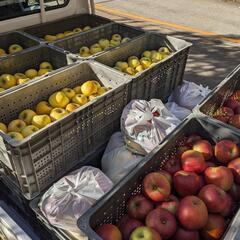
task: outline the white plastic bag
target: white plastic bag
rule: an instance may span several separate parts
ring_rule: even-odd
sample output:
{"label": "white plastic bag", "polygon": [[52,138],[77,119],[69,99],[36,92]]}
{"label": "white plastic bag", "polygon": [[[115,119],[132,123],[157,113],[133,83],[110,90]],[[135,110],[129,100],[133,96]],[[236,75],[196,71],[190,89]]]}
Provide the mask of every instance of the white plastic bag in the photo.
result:
{"label": "white plastic bag", "polygon": [[153,99],[148,102],[144,100],[132,100],[124,109],[121,118],[121,129],[124,136],[126,138],[125,141],[131,151],[141,154],[146,154],[152,151],[164,138],[168,134],[181,122],[177,118],[170,112],[169,112],[160,99]]}
{"label": "white plastic bag", "polygon": [[203,87],[200,83],[200,85],[198,85],[192,82],[186,81],[184,81],[182,85],[178,86],[173,92],[169,98],[168,102],[174,102],[178,104],[179,106],[184,107],[190,110],[191,110],[198,104],[209,94],[211,90],[207,87]]}
{"label": "white plastic bag", "polygon": [[115,183],[122,179],[125,175],[133,169],[143,158],[143,156],[139,155],[137,155],[133,153],[127,149],[121,132],[115,132],[111,137],[105,150],[104,154],[102,158],[102,171]]}
{"label": "white plastic bag", "polygon": [[186,118],[190,113],[191,115],[191,110],[188,109],[180,106],[177,103],[173,102],[169,102],[165,104],[166,108],[175,116],[180,120],[182,120]]}
{"label": "white plastic bag", "polygon": [[113,184],[99,169],[89,166],[85,166],[77,170],[64,177],[57,182],[43,195],[39,204],[39,208],[51,224],[57,227],[65,230],[70,232],[74,235],[84,236],[81,232],[77,226],[77,219],[83,214],[101,197],[108,191],[112,188]]}

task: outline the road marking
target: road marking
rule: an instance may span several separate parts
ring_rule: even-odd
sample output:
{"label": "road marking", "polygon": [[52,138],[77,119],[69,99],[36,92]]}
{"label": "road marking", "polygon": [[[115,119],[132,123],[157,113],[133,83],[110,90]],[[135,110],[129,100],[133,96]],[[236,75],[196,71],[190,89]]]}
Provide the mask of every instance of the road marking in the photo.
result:
{"label": "road marking", "polygon": [[214,37],[214,38],[233,43],[240,43],[240,39],[231,38],[222,36],[213,32],[204,31],[204,30],[194,28],[176,24],[175,23],[171,23],[166,21],[162,21],[162,20],[145,17],[132,13],[117,9],[112,8],[104,5],[102,4],[96,4],[96,9],[110,14],[115,15],[122,17],[126,17],[132,19],[144,21],[152,23],[159,25],[166,26],[172,28],[190,32],[196,33],[201,35]]}

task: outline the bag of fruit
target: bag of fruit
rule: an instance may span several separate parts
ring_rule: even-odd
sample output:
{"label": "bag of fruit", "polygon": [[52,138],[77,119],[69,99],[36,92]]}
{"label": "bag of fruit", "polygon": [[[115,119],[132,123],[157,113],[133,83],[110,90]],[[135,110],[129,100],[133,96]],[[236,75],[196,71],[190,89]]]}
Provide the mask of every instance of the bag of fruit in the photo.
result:
{"label": "bag of fruit", "polygon": [[39,208],[51,224],[56,227],[60,228],[69,232],[73,235],[83,236],[81,239],[87,239],[77,226],[77,222],[78,218],[82,215],[101,197],[108,191],[112,188],[113,184],[110,179],[103,174],[99,169],[89,166],[85,166],[77,170],[62,178],[53,185],[43,196],[39,204]]}
{"label": "bag of fruit", "polygon": [[125,141],[129,149],[135,153],[145,155],[153,150],[179,123],[180,125],[180,120],[175,117],[164,105],[161,100],[157,99],[151,99],[150,101],[140,100],[132,100],[124,109],[121,118],[121,130],[124,135]]}
{"label": "bag of fruit", "polygon": [[167,102],[165,105],[168,110],[175,116],[180,120],[181,120],[185,119],[188,115],[192,113],[191,110],[188,109],[184,107],[179,106],[177,103],[173,102]]}
{"label": "bag of fruit", "polygon": [[115,132],[111,137],[106,148],[101,162],[102,164],[102,171],[115,183],[122,179],[125,175],[131,171],[143,158],[143,156],[135,154],[128,150],[125,144],[122,133],[120,132]]}
{"label": "bag of fruit", "polygon": [[179,106],[184,107],[190,110],[191,110],[205,98],[211,91],[208,87],[205,87],[200,84],[201,85],[198,85],[192,82],[186,81],[184,81],[182,85],[178,86],[173,92],[169,98],[169,102],[176,102]]}

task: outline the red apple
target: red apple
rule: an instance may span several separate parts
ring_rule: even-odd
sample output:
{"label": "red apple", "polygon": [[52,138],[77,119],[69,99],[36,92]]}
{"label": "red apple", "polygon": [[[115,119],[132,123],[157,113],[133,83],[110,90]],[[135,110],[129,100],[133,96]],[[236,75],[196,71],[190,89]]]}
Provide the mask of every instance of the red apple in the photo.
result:
{"label": "red apple", "polygon": [[234,176],[234,179],[237,184],[240,184],[240,158],[237,158],[228,163],[228,168],[230,168],[231,169]]}
{"label": "red apple", "polygon": [[219,107],[213,115],[214,118],[226,123],[227,123],[230,117],[234,115],[234,113],[232,109],[227,107],[220,107],[220,109]]}
{"label": "red apple", "polygon": [[196,142],[195,142],[193,146],[193,150],[197,151],[202,153],[206,161],[210,160],[213,156],[213,152],[212,145],[206,140],[200,140]]}
{"label": "red apple", "polygon": [[219,213],[223,211],[227,206],[228,202],[228,198],[226,193],[220,188],[215,185],[211,184],[207,185],[205,185],[200,191],[198,195],[199,198],[205,203],[207,207],[209,212],[214,213]]}
{"label": "red apple", "polygon": [[221,215],[215,214],[209,214],[207,223],[201,231],[201,234],[204,239],[209,240],[216,240],[220,239],[224,232],[226,228],[226,223],[224,219]]}
{"label": "red apple", "polygon": [[201,173],[205,168],[205,160],[203,154],[199,152],[193,150],[189,150],[185,152],[182,155],[181,159],[182,167],[184,171],[188,171],[192,172]]}
{"label": "red apple", "polygon": [[240,90],[236,90],[229,98],[237,101],[240,101]]}
{"label": "red apple", "polygon": [[205,180],[207,184],[214,184],[219,187],[223,189],[224,191],[228,191],[232,186],[233,182],[233,176],[232,171],[228,168],[224,166],[219,166],[217,167],[210,167],[205,170],[204,173]]}
{"label": "red apple", "polygon": [[172,178],[171,174],[164,170],[159,170],[158,172],[165,176],[169,182],[170,184],[171,186],[172,184]]}
{"label": "red apple", "polygon": [[130,236],[134,229],[136,229],[138,227],[143,226],[143,223],[136,219],[131,218],[127,215],[126,215],[122,217],[118,224],[118,227],[122,234],[123,240],[129,240]]}
{"label": "red apple", "polygon": [[131,235],[129,239],[130,240],[162,240],[162,239],[158,232],[151,228],[150,227],[142,226],[143,227],[139,227],[134,230]]}
{"label": "red apple", "polygon": [[229,140],[222,140],[216,144],[215,147],[215,156],[219,162],[223,163],[227,163],[236,158],[239,156],[239,150],[237,145],[233,142]]}
{"label": "red apple", "polygon": [[189,135],[186,141],[187,147],[188,145],[191,149],[193,145],[193,144],[198,141],[202,139],[199,135],[195,134],[191,134],[190,137]]}
{"label": "red apple", "polygon": [[204,202],[199,198],[195,196],[187,196],[181,200],[178,208],[177,215],[178,219],[182,226],[188,230],[197,230],[202,228],[206,225],[208,218],[208,213],[207,208]]}
{"label": "red apple", "polygon": [[186,146],[180,146],[177,150],[177,155],[180,159],[182,155],[185,151],[186,151],[191,149],[190,146],[184,145]]}
{"label": "red apple", "polygon": [[237,128],[240,128],[240,114],[236,114],[236,115],[230,117],[228,123],[233,126]]}
{"label": "red apple", "polygon": [[169,196],[169,197],[159,204],[158,204],[156,208],[162,208],[167,210],[173,214],[175,215],[177,211],[179,205],[179,201],[176,196],[172,195]]}
{"label": "red apple", "polygon": [[234,111],[236,108],[240,106],[240,104],[237,100],[230,98],[229,98],[225,101],[224,106],[230,108]]}
{"label": "red apple", "polygon": [[136,219],[140,220],[144,220],[148,213],[153,209],[153,205],[150,200],[149,200],[142,195],[135,195],[137,196],[132,196],[129,200],[127,206],[129,216]]}
{"label": "red apple", "polygon": [[227,204],[224,210],[220,213],[223,217],[227,217],[231,216],[234,210],[234,203],[232,198],[230,194],[226,194],[227,198]]}
{"label": "red apple", "polygon": [[193,172],[188,172],[181,170],[174,174],[174,179],[173,177],[174,185],[175,189],[179,195],[179,196],[184,197],[190,195],[195,195],[198,191],[200,187],[201,181],[200,177],[195,173]]}
{"label": "red apple", "polygon": [[162,174],[158,172],[153,172],[148,174],[144,177],[143,184],[143,191],[146,196],[155,202],[162,201],[169,196],[171,191],[171,187],[169,182],[166,177]]}
{"label": "red apple", "polygon": [[120,231],[115,225],[109,224],[105,224],[101,225],[101,226],[97,228],[96,233],[104,240],[122,240],[122,236]]}
{"label": "red apple", "polygon": [[234,182],[230,190],[229,189],[229,193],[235,201],[238,201],[236,202],[240,201],[240,185],[235,183]]}
{"label": "red apple", "polygon": [[145,221],[146,225],[146,226],[150,227],[154,229],[159,233],[163,240],[164,239],[168,239],[172,237],[176,231],[177,227],[177,225],[176,220],[173,214],[168,211],[164,209],[154,209],[148,214]]}
{"label": "red apple", "polygon": [[199,232],[196,230],[191,231],[189,230],[183,229],[185,228],[178,227],[178,228],[173,238],[175,240],[200,240]]}
{"label": "red apple", "polygon": [[239,106],[235,108],[234,111],[235,114],[240,114],[240,106]]}
{"label": "red apple", "polygon": [[175,158],[176,157],[171,157],[169,160],[168,159],[164,165],[163,169],[172,175],[176,172],[180,170],[181,168],[180,162],[179,159]]}

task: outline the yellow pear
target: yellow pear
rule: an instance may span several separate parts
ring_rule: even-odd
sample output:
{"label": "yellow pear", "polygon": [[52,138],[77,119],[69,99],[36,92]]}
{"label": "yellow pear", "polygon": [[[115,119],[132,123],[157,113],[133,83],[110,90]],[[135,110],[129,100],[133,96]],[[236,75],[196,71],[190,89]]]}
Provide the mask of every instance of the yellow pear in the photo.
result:
{"label": "yellow pear", "polygon": [[7,126],[3,123],[0,122],[0,131],[4,131],[2,132],[7,133],[8,129],[7,131]]}
{"label": "yellow pear", "polygon": [[135,68],[140,65],[140,63],[139,59],[135,56],[132,56],[128,58],[128,63],[129,67],[134,68]]}
{"label": "yellow pear", "polygon": [[62,92],[71,100],[75,95],[76,94],[74,90],[70,88],[66,88],[62,89]]}
{"label": "yellow pear", "polygon": [[124,72],[130,75],[135,75],[135,70],[133,69],[135,68],[129,67],[125,69]]}
{"label": "yellow pear", "polygon": [[97,43],[95,44],[93,44],[90,48],[90,52],[91,54],[95,54],[102,51],[102,50],[101,46]]}
{"label": "yellow pear", "polygon": [[88,31],[92,28],[89,26],[85,26],[83,29],[84,33],[86,31]]}
{"label": "yellow pear", "polygon": [[30,109],[25,109],[27,110],[24,110],[20,113],[18,117],[19,119],[24,121],[27,125],[30,125],[32,121],[32,118],[36,115],[37,115],[34,111]]}
{"label": "yellow pear", "polygon": [[82,32],[82,29],[80,28],[75,28],[74,30],[73,28],[73,33],[78,33]]}
{"label": "yellow pear", "polygon": [[52,71],[48,69],[39,69],[38,74],[38,76],[42,76]]}
{"label": "yellow pear", "polygon": [[53,108],[65,108],[67,104],[68,104],[70,100],[69,99],[63,92],[59,91],[54,93],[49,97],[49,100],[48,100],[50,104]]}
{"label": "yellow pear", "polygon": [[73,112],[74,111],[78,108],[80,107],[80,105],[76,103],[69,103],[66,107],[65,109],[69,112]]}
{"label": "yellow pear", "polygon": [[141,56],[142,57],[152,58],[151,57],[151,51],[146,50],[146,51],[143,52]]}
{"label": "yellow pear", "polygon": [[39,66],[40,69],[44,69],[53,70],[53,67],[51,63],[47,62],[42,62]]}
{"label": "yellow pear", "polygon": [[17,82],[16,78],[13,75],[9,74],[4,74],[0,76],[0,87],[6,89],[10,88],[14,86],[16,86]]}
{"label": "yellow pear", "polygon": [[89,96],[95,93],[97,93],[97,91],[98,87],[95,85],[97,84],[92,81],[86,81],[86,82],[82,84],[81,88],[82,94],[83,94],[88,97]]}
{"label": "yellow pear", "polygon": [[115,47],[120,45],[122,43],[120,41],[113,39],[111,39],[110,42],[109,46],[111,47]]}
{"label": "yellow pear", "polygon": [[12,44],[9,48],[8,50],[10,54],[16,53],[22,51],[23,49],[23,47],[18,44]]}
{"label": "yellow pear", "polygon": [[20,141],[24,139],[24,138],[21,133],[17,132],[8,132],[7,135],[11,138],[17,141]]}
{"label": "yellow pear", "polygon": [[140,65],[135,68],[136,73],[140,73],[140,72],[144,71],[144,69],[142,65]]}
{"label": "yellow pear", "polygon": [[90,49],[88,47],[84,46],[80,48],[79,52],[80,56],[82,54],[89,54],[90,53]]}
{"label": "yellow pear", "polygon": [[46,101],[42,101],[38,103],[36,107],[36,113],[39,115],[49,115],[52,109],[53,109],[51,105]]}
{"label": "yellow pear", "polygon": [[76,34],[74,32],[70,31],[65,31],[64,33],[65,37],[72,36],[70,35]]}
{"label": "yellow pear", "polygon": [[80,105],[81,106],[87,103],[88,101],[88,100],[87,96],[86,96],[82,94],[76,94],[74,98],[72,100],[73,103],[76,103]]}
{"label": "yellow pear", "polygon": [[117,62],[116,62],[115,66],[121,69],[121,71],[123,71],[127,68],[129,67],[127,62],[119,61]]}
{"label": "yellow pear", "polygon": [[44,40],[49,42],[56,41],[57,40],[57,36],[53,35],[45,35],[44,38]]}
{"label": "yellow pear", "polygon": [[72,89],[74,90],[76,94],[81,94],[82,93],[81,88],[81,86],[77,86]]}
{"label": "yellow pear", "polygon": [[29,81],[29,77],[28,79],[27,76],[25,74],[21,73],[17,73],[13,75],[15,76],[14,77],[16,78],[18,86],[20,84],[26,83],[25,82]]}
{"label": "yellow pear", "polygon": [[33,117],[32,121],[32,125],[33,125],[38,128],[40,129],[46,126],[51,123],[51,118],[47,115],[37,115]]}
{"label": "yellow pear", "polygon": [[170,53],[170,50],[166,47],[160,47],[158,50],[159,52],[164,53]]}
{"label": "yellow pear", "polygon": [[125,43],[130,41],[131,39],[127,37],[126,37],[122,39],[121,42],[121,43]]}
{"label": "yellow pear", "polygon": [[97,92],[97,93],[99,96],[103,94],[109,90],[105,87],[100,87]]}
{"label": "yellow pear", "polygon": [[25,138],[31,135],[39,130],[39,128],[33,125],[29,125],[24,128],[23,129],[21,133],[23,136]]}
{"label": "yellow pear", "polygon": [[163,58],[162,59],[162,54],[159,52],[155,51],[153,52],[152,50],[151,61],[154,63],[161,61]]}
{"label": "yellow pear", "polygon": [[101,87],[100,83],[98,81],[94,80],[92,82],[96,85],[98,89]]}
{"label": "yellow pear", "polygon": [[122,39],[121,35],[119,34],[113,34],[111,39],[114,40],[119,41],[119,43]]}
{"label": "yellow pear", "polygon": [[7,55],[5,51],[5,50],[0,48],[0,57],[3,56]]}
{"label": "yellow pear", "polygon": [[29,78],[32,79],[38,76],[38,71],[34,69],[27,69],[29,70],[25,71],[25,75]]}
{"label": "yellow pear", "polygon": [[65,38],[65,37],[64,33],[60,33],[56,34],[56,36],[57,39],[61,39]]}
{"label": "yellow pear", "polygon": [[8,132],[18,132],[20,133],[25,126],[26,128],[26,124],[23,120],[17,119],[12,121],[11,121],[8,126]]}
{"label": "yellow pear", "polygon": [[56,108],[52,109],[52,110],[50,114],[51,119],[54,121],[58,120],[62,118],[67,115],[68,115],[68,111],[62,108]]}
{"label": "yellow pear", "polygon": [[145,69],[149,68],[152,63],[150,58],[144,57],[143,56],[140,60],[140,62],[144,69]]}
{"label": "yellow pear", "polygon": [[104,49],[108,48],[110,44],[110,41],[107,39],[100,39],[98,42],[101,48]]}

